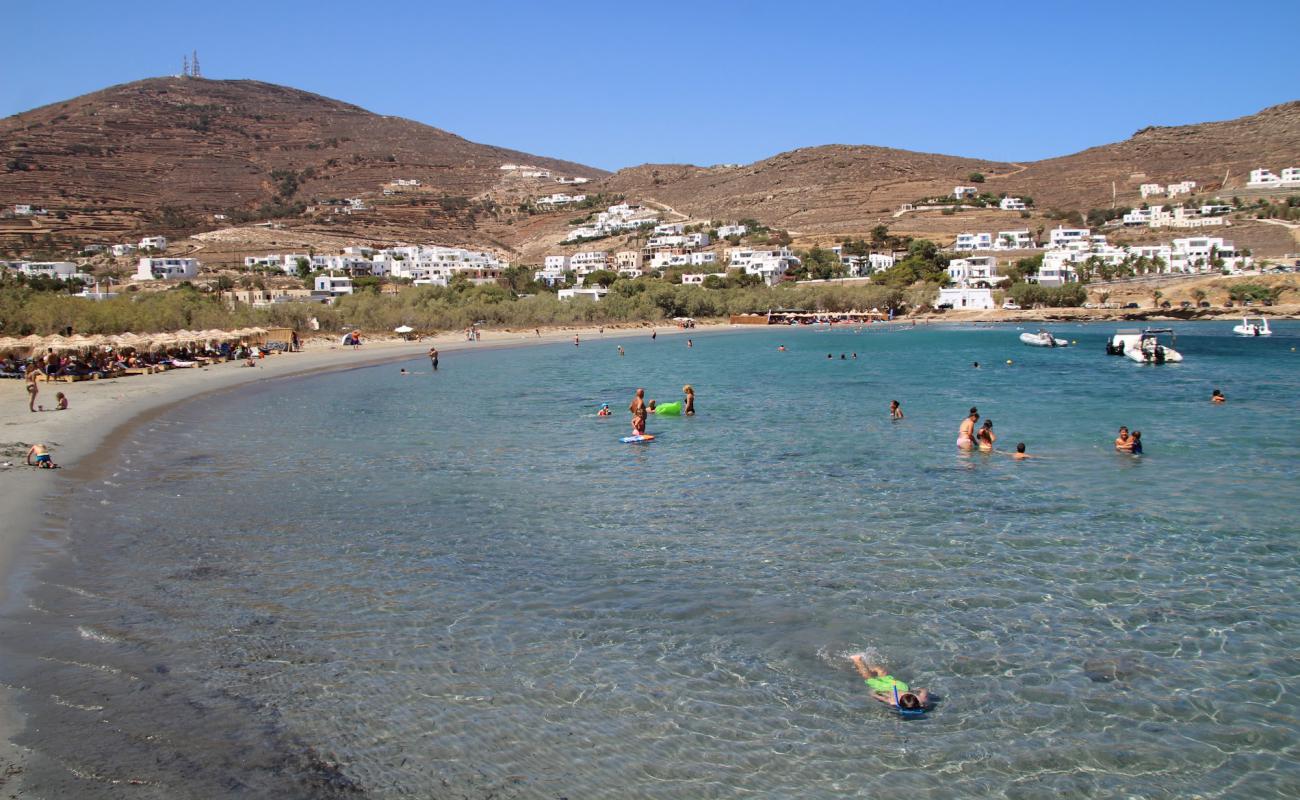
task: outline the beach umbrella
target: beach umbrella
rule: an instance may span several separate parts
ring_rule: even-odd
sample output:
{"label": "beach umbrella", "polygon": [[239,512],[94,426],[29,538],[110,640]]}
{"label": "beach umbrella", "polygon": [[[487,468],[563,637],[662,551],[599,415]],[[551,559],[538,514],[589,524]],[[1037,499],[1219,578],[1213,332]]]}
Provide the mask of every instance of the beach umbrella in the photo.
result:
{"label": "beach umbrella", "polygon": [[394,333],[404,334],[413,332],[415,330],[411,327],[406,325],[400,325],[394,329]]}

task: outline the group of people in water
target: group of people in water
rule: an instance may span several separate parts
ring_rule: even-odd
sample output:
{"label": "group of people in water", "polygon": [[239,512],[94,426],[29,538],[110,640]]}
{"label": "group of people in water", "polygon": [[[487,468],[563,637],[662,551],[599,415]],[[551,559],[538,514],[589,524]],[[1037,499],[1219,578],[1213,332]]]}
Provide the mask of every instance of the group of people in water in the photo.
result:
{"label": "group of people in water", "polygon": [[[638,388],[629,406],[632,424],[632,436],[637,437],[646,437],[646,422],[649,414],[656,413],[672,415],[694,416],[696,412],[695,405],[695,392],[691,384],[681,387],[685,398],[679,403],[665,404],[661,406],[653,399],[646,401],[644,388]],[[611,416],[608,404],[603,404],[597,416]]]}

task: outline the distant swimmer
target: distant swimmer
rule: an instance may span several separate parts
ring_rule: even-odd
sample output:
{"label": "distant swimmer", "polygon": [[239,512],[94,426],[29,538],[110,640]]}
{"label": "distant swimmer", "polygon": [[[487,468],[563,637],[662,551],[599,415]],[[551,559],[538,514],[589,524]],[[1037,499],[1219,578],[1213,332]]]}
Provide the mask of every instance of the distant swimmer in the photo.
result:
{"label": "distant swimmer", "polygon": [[597,413],[597,416],[604,417],[612,416],[612,412],[610,408],[608,403],[603,403]]}
{"label": "distant swimmer", "polygon": [[428,354],[431,362],[431,366],[434,371],[438,371],[439,361],[439,354],[436,347],[431,347]]}
{"label": "distant swimmer", "polygon": [[887,705],[910,711],[923,711],[931,705],[928,690],[920,687],[913,691],[908,685],[888,674],[882,667],[866,664],[865,659],[861,654],[856,654],[850,659],[870,690],[873,698]]}
{"label": "distant swimmer", "polygon": [[852,355],[852,360],[857,360],[858,358],[858,356],[856,352],[853,352]]}
{"label": "distant swimmer", "polygon": [[652,330],[652,335],[651,337],[654,341],[657,337],[657,332],[656,330]]}
{"label": "distant swimmer", "polygon": [[840,360],[847,360],[846,354],[845,353],[841,353]]}
{"label": "distant swimmer", "polygon": [[633,400],[629,406],[629,410],[632,416],[632,421],[633,435],[636,436],[644,435],[646,422],[647,412],[646,405],[644,399],[644,388],[638,388],[636,392]]}
{"label": "distant swimmer", "polygon": [[1117,452],[1132,453],[1133,441],[1126,426],[1120,426],[1117,437],[1114,442],[1114,446]]}
{"label": "distant swimmer", "polygon": [[900,420],[904,418],[904,414],[901,408],[899,401],[893,399],[890,404],[890,411],[891,419],[896,420]]}
{"label": "distant swimmer", "polygon": [[990,419],[985,421],[976,438],[979,451],[992,452],[994,448],[994,444],[996,440],[996,436],[992,430],[993,424]]}
{"label": "distant swimmer", "polygon": [[683,386],[683,390],[685,397],[683,411],[684,416],[695,416],[695,392],[691,385],[688,384]]}
{"label": "distant swimmer", "polygon": [[1141,440],[1141,431],[1134,430],[1132,433],[1130,441],[1131,441],[1131,448],[1130,452],[1135,455],[1141,455],[1143,452],[1143,448]]}
{"label": "distant swimmer", "polygon": [[980,365],[978,361],[974,362],[973,363],[973,368],[978,369],[980,368]]}
{"label": "distant swimmer", "polygon": [[580,341],[579,336],[575,333],[574,339],[574,343],[575,347],[580,346]]}
{"label": "distant swimmer", "polygon": [[688,338],[686,343],[688,348],[693,348],[693,340],[689,338]]}
{"label": "distant swimmer", "polygon": [[406,376],[410,374],[405,368],[401,368],[400,371],[400,375],[402,376]]}
{"label": "distant swimmer", "polygon": [[1026,453],[1026,444],[1022,442],[1017,444],[1015,453],[1013,455],[1013,459],[1018,460],[1023,460],[1031,458],[1033,457]]}
{"label": "distant swimmer", "polygon": [[26,456],[26,462],[28,466],[34,466],[48,469],[53,468],[57,468],[47,447],[43,444],[38,443],[31,446]]}
{"label": "distant swimmer", "polygon": [[1219,389],[1214,389],[1211,398],[1211,403],[1218,404],[1226,403],[1226,398]]}
{"label": "distant swimmer", "polygon": [[778,349],[778,352],[786,352],[786,349],[784,345],[779,345],[777,349]]}
{"label": "distant swimmer", "polygon": [[979,414],[976,407],[972,407],[967,418],[962,421],[959,428],[959,435],[957,441],[957,445],[960,449],[967,450],[972,449],[975,445],[974,435],[975,431],[975,425],[979,419]]}
{"label": "distant swimmer", "polygon": [[828,353],[826,357],[828,358],[826,359],[833,359],[833,355],[832,353]]}
{"label": "distant swimmer", "polygon": [[624,357],[625,355],[624,349],[620,344],[617,348],[618,354],[620,357]]}

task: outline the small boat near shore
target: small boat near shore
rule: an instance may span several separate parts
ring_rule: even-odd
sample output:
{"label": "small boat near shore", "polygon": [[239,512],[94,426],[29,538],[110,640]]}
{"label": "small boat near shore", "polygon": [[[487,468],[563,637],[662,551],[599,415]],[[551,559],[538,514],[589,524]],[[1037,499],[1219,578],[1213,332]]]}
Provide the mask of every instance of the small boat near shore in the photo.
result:
{"label": "small boat near shore", "polygon": [[1263,317],[1244,317],[1241,324],[1234,326],[1233,331],[1235,335],[1250,337],[1271,336],[1272,332],[1269,327],[1267,319]]}
{"label": "small boat near shore", "polygon": [[1040,331],[1036,333],[1022,333],[1019,337],[1022,343],[1032,346],[1045,347],[1065,347],[1069,345],[1069,340],[1054,337],[1049,331]]}
{"label": "small boat near shore", "polygon": [[[1111,355],[1122,355],[1137,363],[1150,364],[1179,363],[1184,359],[1174,347],[1176,340],[1173,330],[1168,328],[1149,328],[1141,331],[1134,329],[1122,329],[1116,332],[1106,344],[1107,353]],[[1162,340],[1163,335],[1168,337],[1168,343]]]}

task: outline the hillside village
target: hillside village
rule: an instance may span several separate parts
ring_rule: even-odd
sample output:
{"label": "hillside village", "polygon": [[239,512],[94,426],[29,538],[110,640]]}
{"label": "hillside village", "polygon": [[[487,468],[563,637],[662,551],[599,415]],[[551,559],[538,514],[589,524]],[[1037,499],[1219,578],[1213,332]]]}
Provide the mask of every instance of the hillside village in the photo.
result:
{"label": "hillside village", "polygon": [[[398,292],[403,286],[502,285],[517,294],[552,292],[561,300],[601,301],[618,280],[652,279],[709,290],[755,284],[774,286],[832,281],[897,285],[924,280],[929,294],[915,297],[915,308],[987,310],[1010,302],[1013,286],[1096,287],[1118,280],[1250,272],[1257,268],[1288,270],[1300,266],[1300,168],[1286,163],[1254,164],[1243,179],[1209,180],[1172,172],[1159,183],[1131,168],[1123,181],[1110,181],[1110,203],[1099,207],[1088,179],[1020,180],[1038,167],[928,156],[874,148],[811,148],[753,164],[694,168],[632,168],[611,176],[555,159],[491,157],[526,155],[454,140],[434,130],[429,141],[463,159],[464,171],[451,179],[420,164],[413,150],[386,156],[373,149],[353,152],[350,169],[338,158],[313,155],[354,140],[311,133],[293,150],[313,160],[263,170],[261,207],[252,210],[194,194],[189,210],[170,206],[157,213],[103,211],[67,202],[74,194],[60,188],[60,204],[27,177],[43,156],[28,148],[0,178],[0,254],[6,276],[72,285],[88,301],[185,284],[220,291],[227,301],[257,306],[302,302],[328,303],[358,291]],[[809,173],[806,180],[826,183],[826,202],[857,209],[855,219],[793,227],[809,210],[777,211],[787,183],[750,203],[755,214],[723,216],[774,170],[789,174],[810,169],[824,154],[844,160],[845,176]],[[284,102],[284,93],[265,99],[260,83],[193,81],[145,82],[105,91],[165,118],[175,91],[223,97],[232,125],[263,121],[239,101]],[[893,168],[917,176],[880,184],[846,206],[840,199],[846,176],[860,174],[863,187],[885,179]],[[706,181],[745,190],[711,202],[703,192],[682,208],[677,198],[683,187]],[[1290,125],[1300,106],[1289,103],[1248,119],[1247,130]],[[314,123],[322,132],[342,132],[368,116],[360,109],[336,103],[337,122]],[[102,112],[91,95],[63,106],[94,115]],[[966,179],[938,193],[932,190],[944,174]],[[1069,292],[1052,302],[1081,304],[1086,293]],[[1192,127],[1216,132],[1235,121]],[[919,273],[914,251],[919,244],[926,254]],[[349,192],[330,196],[325,180]],[[888,198],[902,200],[891,207],[869,207]],[[1159,128],[1135,137],[1161,139]]]}

